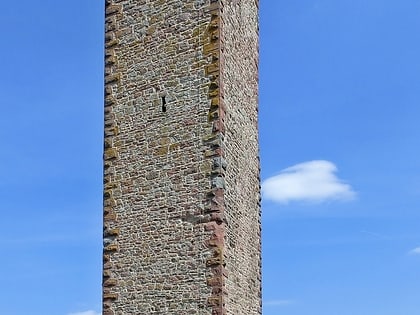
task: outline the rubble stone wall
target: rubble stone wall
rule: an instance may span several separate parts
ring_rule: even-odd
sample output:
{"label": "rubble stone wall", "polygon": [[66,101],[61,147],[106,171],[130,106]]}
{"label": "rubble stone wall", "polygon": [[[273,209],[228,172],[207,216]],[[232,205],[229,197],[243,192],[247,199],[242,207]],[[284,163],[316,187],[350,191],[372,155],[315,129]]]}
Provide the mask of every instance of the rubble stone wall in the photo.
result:
{"label": "rubble stone wall", "polygon": [[[239,1],[191,0],[106,0],[105,59],[104,205],[103,315],[150,314],[260,314],[259,181],[256,118],[257,66],[240,65],[239,52],[236,47],[241,40],[233,31],[241,22],[251,23],[240,32],[252,34],[250,58],[257,57],[258,33],[256,27],[254,0],[246,0],[245,11],[252,10],[249,21],[234,18],[225,22],[227,12],[238,14]],[[224,26],[226,30],[226,40],[234,40],[223,49]],[[248,95],[236,105],[239,92]],[[249,80],[251,89],[241,91]],[[245,163],[244,155],[252,161],[251,166]],[[239,191],[233,185],[244,182]],[[246,72],[230,75],[229,70]],[[231,245],[234,239],[240,246]]]}
{"label": "rubble stone wall", "polygon": [[225,120],[225,135],[223,145],[224,156],[228,164],[225,175],[225,213],[227,225],[225,239],[225,260],[228,276],[226,284],[226,290],[228,294],[226,301],[227,314],[261,314],[261,242],[260,193],[260,176],[258,146],[258,67],[258,2],[254,0],[243,0],[241,1],[226,1],[222,9],[221,66],[222,97],[221,101],[226,111]]}

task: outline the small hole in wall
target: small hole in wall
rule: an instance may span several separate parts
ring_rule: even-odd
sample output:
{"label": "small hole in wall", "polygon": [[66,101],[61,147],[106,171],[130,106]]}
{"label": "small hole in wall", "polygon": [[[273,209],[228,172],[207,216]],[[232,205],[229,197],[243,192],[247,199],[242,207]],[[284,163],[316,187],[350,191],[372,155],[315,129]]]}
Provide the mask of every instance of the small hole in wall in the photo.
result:
{"label": "small hole in wall", "polygon": [[166,100],[165,96],[163,96],[161,97],[162,103],[162,112],[166,112],[167,109],[166,104]]}

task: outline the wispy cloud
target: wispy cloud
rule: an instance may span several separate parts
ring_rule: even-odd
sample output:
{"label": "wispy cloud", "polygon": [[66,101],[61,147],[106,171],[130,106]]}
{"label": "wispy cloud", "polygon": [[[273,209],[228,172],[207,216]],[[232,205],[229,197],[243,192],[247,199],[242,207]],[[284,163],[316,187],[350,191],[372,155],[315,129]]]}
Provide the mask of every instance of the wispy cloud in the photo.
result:
{"label": "wispy cloud", "polygon": [[409,254],[414,255],[420,255],[420,247],[416,247],[418,248],[415,248],[409,251]]}
{"label": "wispy cloud", "polygon": [[284,306],[294,304],[296,303],[296,301],[287,299],[281,299],[277,300],[273,300],[265,301],[263,302],[264,306]]}
{"label": "wispy cloud", "polygon": [[86,311],[73,313],[69,313],[68,315],[101,315],[101,314],[97,312],[92,310],[90,310]]}
{"label": "wispy cloud", "polygon": [[266,179],[262,184],[262,188],[263,196],[268,199],[276,202],[285,204],[292,201],[322,202],[329,200],[350,200],[357,196],[351,186],[345,183],[336,176],[337,168],[332,162],[324,160],[314,160],[294,165],[283,170],[277,175]]}

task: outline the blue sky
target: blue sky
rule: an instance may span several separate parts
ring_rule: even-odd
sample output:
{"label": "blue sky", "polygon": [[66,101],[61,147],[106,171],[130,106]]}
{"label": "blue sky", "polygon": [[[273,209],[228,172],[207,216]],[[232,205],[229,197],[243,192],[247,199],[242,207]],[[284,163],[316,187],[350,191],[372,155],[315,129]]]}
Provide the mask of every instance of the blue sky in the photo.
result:
{"label": "blue sky", "polygon": [[[420,88],[420,2],[416,0],[301,0],[261,0],[260,133],[263,189],[263,282],[265,315],[416,315],[420,313],[420,182],[419,146]],[[102,141],[103,73],[103,1],[83,0],[64,1],[46,0],[39,2],[21,0],[4,2],[0,12],[2,72],[0,79],[2,113],[0,117],[2,146],[0,157],[0,207],[3,219],[1,245],[0,274],[3,284],[0,315],[98,315],[101,302]]]}
{"label": "blue sky", "polygon": [[420,256],[417,249],[420,245],[419,196],[420,166],[418,159],[420,100],[420,44],[420,2],[408,0],[398,1],[355,0],[293,1],[261,1],[260,132],[264,196],[263,200],[264,314],[305,315],[414,315],[420,313]]}

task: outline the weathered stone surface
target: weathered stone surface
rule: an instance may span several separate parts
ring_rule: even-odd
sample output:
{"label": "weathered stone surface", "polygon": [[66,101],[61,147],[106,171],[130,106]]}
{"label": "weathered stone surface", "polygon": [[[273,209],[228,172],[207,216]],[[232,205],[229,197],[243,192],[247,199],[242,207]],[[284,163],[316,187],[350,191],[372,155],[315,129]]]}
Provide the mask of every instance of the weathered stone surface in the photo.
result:
{"label": "weathered stone surface", "polygon": [[103,313],[112,315],[143,314],[257,315],[261,313],[259,170],[257,132],[258,36],[257,1],[203,0],[106,0],[105,55],[104,188],[104,232]]}
{"label": "weathered stone surface", "polygon": [[253,0],[243,0],[241,1],[224,1],[222,20],[221,45],[223,49],[220,76],[223,103],[226,113],[224,120],[225,127],[223,153],[229,166],[224,173],[225,185],[225,208],[224,215],[228,224],[225,237],[225,258],[226,268],[229,274],[226,280],[226,290],[229,294],[225,299],[225,306],[229,314],[261,314],[261,298],[260,294],[261,278],[260,209],[259,178],[258,139],[257,125],[258,81],[258,2]]}

